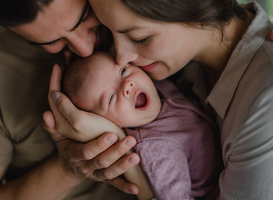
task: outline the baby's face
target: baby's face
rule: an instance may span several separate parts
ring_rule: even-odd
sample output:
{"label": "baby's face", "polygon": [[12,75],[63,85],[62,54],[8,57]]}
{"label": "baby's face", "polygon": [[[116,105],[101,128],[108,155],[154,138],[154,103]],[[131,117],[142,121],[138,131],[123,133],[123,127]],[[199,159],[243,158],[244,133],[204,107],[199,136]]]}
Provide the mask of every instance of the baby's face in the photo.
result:
{"label": "baby's face", "polygon": [[125,66],[121,66],[117,65],[113,58],[105,54],[94,54],[91,58],[89,64],[89,73],[87,77],[84,81],[83,87],[80,91],[81,99],[80,106],[87,110],[89,110],[105,117],[121,127],[137,127],[149,123],[155,119],[161,108],[161,101],[153,83],[146,73],[137,67],[129,64]]}

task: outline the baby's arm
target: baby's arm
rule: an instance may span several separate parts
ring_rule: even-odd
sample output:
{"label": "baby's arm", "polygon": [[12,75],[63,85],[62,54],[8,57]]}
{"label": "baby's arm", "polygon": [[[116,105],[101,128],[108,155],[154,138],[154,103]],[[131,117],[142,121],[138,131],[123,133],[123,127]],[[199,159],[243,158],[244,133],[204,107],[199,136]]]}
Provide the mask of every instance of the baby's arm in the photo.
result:
{"label": "baby's arm", "polygon": [[[119,127],[109,120],[96,114],[89,112],[88,114],[90,120],[90,117],[94,119],[88,121],[88,127],[92,127],[90,129],[90,134],[80,134],[76,133],[72,135],[71,134],[67,134],[66,136],[74,140],[82,142],[86,142],[94,139],[106,132],[113,132],[118,135],[119,139],[121,139],[126,136],[126,135],[123,129],[119,128]],[[139,200],[146,200],[150,199],[154,196],[149,184],[147,178],[140,165],[139,164],[134,167],[130,169],[126,172],[124,174],[127,180],[135,184],[139,187],[140,192],[137,196]]]}

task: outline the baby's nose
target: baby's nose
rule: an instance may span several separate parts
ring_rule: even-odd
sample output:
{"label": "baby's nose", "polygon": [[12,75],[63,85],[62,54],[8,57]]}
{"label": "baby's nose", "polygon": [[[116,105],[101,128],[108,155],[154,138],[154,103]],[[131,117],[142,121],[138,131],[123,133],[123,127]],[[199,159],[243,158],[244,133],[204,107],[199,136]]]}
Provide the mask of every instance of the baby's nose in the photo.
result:
{"label": "baby's nose", "polygon": [[135,86],[135,83],[131,81],[127,81],[126,83],[125,81],[123,95],[126,97],[128,97],[132,91],[134,86]]}

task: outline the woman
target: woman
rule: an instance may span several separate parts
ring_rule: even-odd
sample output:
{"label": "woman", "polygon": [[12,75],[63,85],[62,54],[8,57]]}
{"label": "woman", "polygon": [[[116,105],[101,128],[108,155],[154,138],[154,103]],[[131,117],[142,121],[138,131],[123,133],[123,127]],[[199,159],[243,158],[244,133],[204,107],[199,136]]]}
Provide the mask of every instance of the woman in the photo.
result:
{"label": "woman", "polygon": [[116,59],[119,65],[130,63],[139,66],[153,78],[159,80],[169,77],[183,68],[192,61],[182,72],[183,87],[189,80],[192,85],[192,91],[203,105],[205,109],[211,111],[217,122],[221,133],[222,152],[225,169],[222,173],[219,180],[220,186],[220,199],[271,199],[273,195],[271,184],[273,177],[272,169],[273,163],[273,127],[272,123],[273,113],[273,59],[272,43],[266,40],[266,33],[272,29],[273,25],[260,6],[255,2],[242,7],[235,1],[230,0],[204,1],[179,0],[175,1],[155,0],[90,0],[90,4],[99,20],[110,29],[113,35],[117,54]]}

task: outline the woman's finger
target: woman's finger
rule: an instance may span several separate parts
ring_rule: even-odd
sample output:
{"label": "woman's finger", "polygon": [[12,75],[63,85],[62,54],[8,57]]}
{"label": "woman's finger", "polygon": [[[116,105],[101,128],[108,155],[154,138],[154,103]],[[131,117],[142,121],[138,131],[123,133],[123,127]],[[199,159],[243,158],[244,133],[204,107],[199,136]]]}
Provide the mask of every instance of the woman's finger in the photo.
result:
{"label": "woman's finger", "polygon": [[[135,138],[131,137],[132,136],[127,136],[119,141],[114,145],[110,147],[107,151],[101,153],[100,156],[96,157],[94,160],[94,162],[96,169],[104,168],[108,168],[110,166],[118,160],[135,146],[136,142]],[[138,163],[136,163],[132,160],[130,164],[130,165],[134,165]],[[106,178],[109,179],[109,178],[110,177]]]}
{"label": "woman's finger", "polygon": [[107,180],[107,182],[120,190],[126,193],[131,194],[137,195],[139,192],[139,188],[135,184],[128,182],[124,179],[120,177],[115,178],[110,180]]}
{"label": "woman's finger", "polygon": [[112,179],[117,177],[123,174],[131,168],[139,163],[140,159],[138,155],[136,153],[133,153],[126,155],[121,158],[118,160],[113,164],[106,168],[99,170],[94,171],[94,176],[103,179]]}

